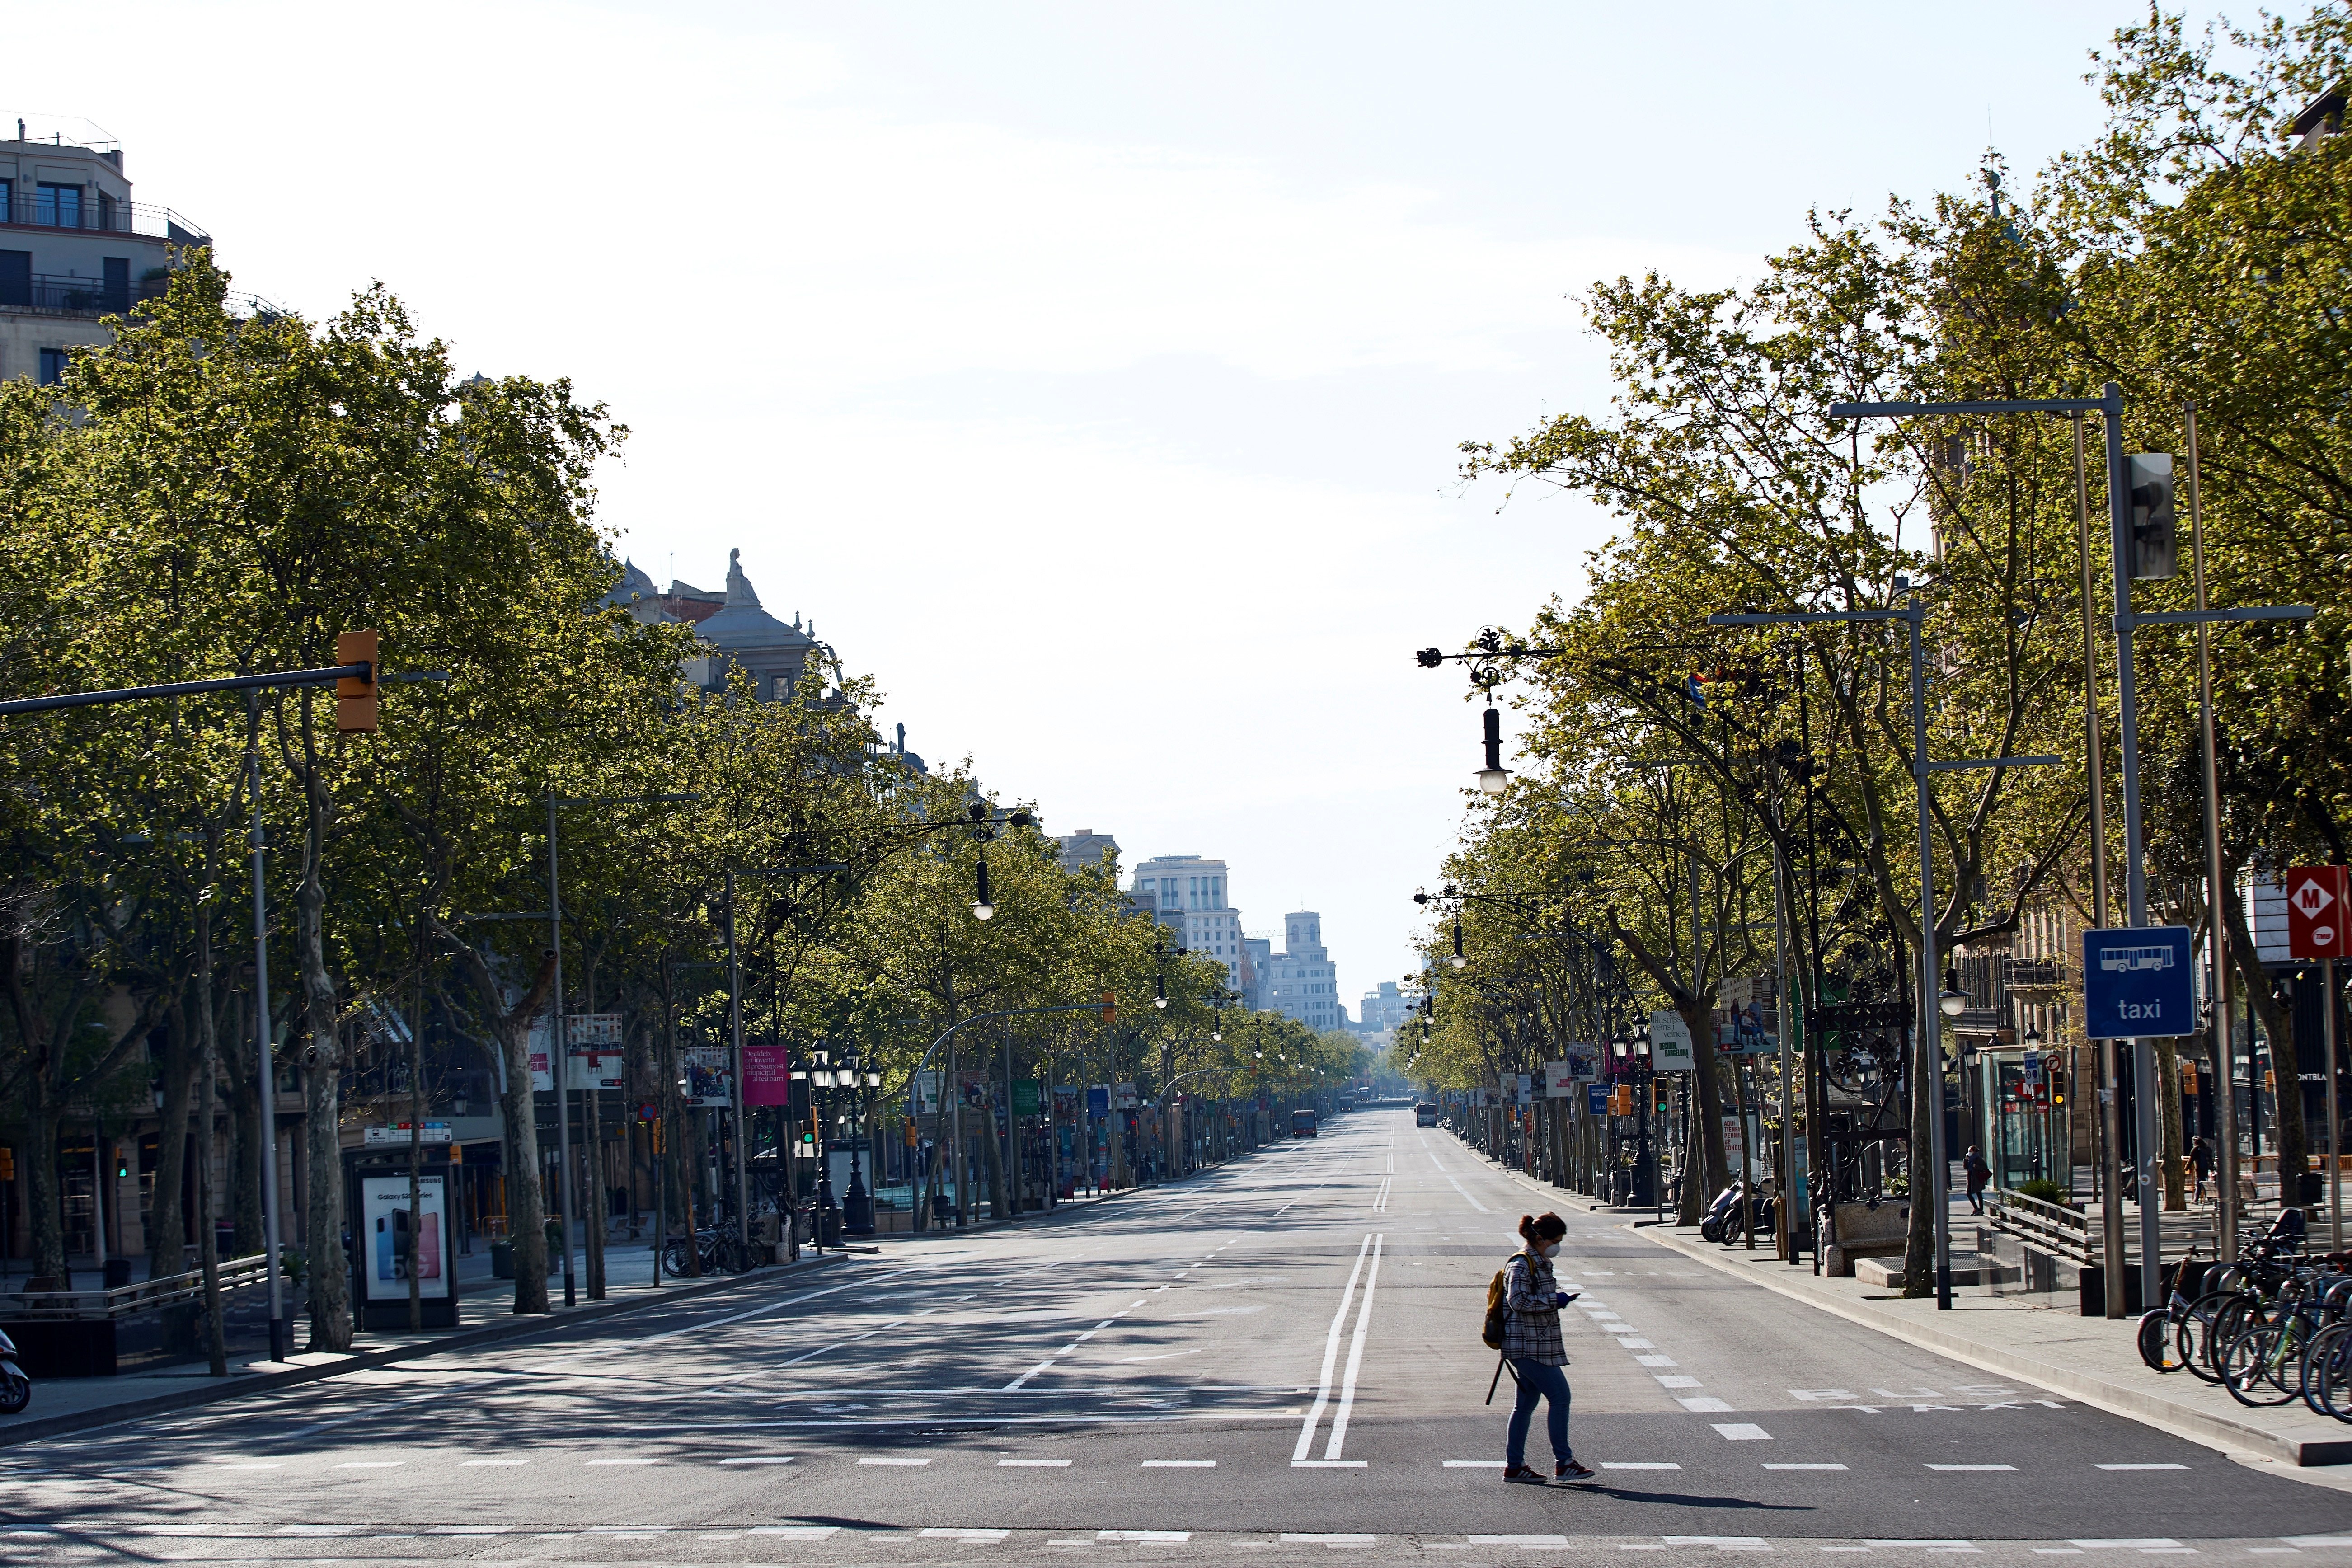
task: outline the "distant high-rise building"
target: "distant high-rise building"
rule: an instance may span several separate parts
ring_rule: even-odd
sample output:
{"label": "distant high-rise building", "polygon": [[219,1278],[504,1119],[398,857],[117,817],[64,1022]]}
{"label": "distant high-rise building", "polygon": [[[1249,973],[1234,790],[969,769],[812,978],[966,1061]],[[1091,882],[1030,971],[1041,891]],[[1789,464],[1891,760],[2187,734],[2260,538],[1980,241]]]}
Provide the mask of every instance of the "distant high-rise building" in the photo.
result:
{"label": "distant high-rise building", "polygon": [[1137,865],[1133,888],[1135,898],[1155,912],[1161,923],[1181,933],[1181,944],[1192,952],[1215,958],[1226,966],[1228,988],[1245,992],[1242,931],[1239,912],[1227,902],[1228,867],[1224,861],[1191,855],[1173,855],[1150,858]]}
{"label": "distant high-rise building", "polygon": [[1404,993],[1395,982],[1381,982],[1376,990],[1364,993],[1354,1028],[1372,1049],[1382,1048],[1391,1042],[1395,1029],[1412,1016],[1419,1004],[1418,996]]}
{"label": "distant high-rise building", "polygon": [[1299,910],[1285,917],[1285,951],[1268,955],[1261,971],[1259,1007],[1278,1012],[1317,1029],[1335,1030],[1349,1026],[1348,1012],[1337,994],[1336,965],[1321,942],[1319,912]]}

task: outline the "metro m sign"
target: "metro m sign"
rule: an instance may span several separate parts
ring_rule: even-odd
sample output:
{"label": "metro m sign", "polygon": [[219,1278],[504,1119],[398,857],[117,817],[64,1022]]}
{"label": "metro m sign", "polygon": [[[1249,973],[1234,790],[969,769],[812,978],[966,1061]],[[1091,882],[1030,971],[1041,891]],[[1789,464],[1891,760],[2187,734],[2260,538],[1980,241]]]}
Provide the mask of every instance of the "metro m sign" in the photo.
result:
{"label": "metro m sign", "polygon": [[2347,879],[2352,878],[2352,868],[2338,866],[2289,868],[2284,877],[2290,954],[2298,959],[2352,958],[2352,910],[2347,910]]}

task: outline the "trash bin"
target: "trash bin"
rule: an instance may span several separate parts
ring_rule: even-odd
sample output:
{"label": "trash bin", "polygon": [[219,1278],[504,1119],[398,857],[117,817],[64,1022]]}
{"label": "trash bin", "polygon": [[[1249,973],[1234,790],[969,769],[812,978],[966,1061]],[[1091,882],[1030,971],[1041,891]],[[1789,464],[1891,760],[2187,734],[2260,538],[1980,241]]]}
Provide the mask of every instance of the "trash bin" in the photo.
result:
{"label": "trash bin", "polygon": [[512,1279],[516,1277],[512,1245],[510,1241],[498,1240],[490,1244],[491,1277],[497,1279]]}

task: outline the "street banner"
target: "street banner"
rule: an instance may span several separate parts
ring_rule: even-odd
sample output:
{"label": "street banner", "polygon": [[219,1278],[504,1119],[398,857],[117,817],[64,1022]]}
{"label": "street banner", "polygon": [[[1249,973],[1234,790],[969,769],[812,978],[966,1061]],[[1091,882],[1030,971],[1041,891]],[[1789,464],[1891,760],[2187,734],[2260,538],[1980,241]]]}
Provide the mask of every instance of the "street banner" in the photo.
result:
{"label": "street banner", "polygon": [[565,1018],[564,1034],[567,1048],[576,1049],[591,1047],[618,1051],[623,1043],[622,1018],[619,1014],[571,1015]]}
{"label": "street banner", "polygon": [[1659,1009],[1649,1016],[1649,1031],[1652,1047],[1652,1066],[1658,1071],[1684,1071],[1696,1069],[1696,1055],[1688,1026],[1678,1013],[1671,1009]]}
{"label": "street banner", "polygon": [[1593,1083],[1586,1086],[1588,1113],[1596,1118],[1607,1115],[1610,1091],[1608,1086]]}
{"label": "street banner", "polygon": [[1752,1179],[1755,1173],[1748,1163],[1741,1119],[1736,1115],[1722,1117],[1723,1137],[1727,1166],[1734,1173]]}
{"label": "street banner", "polygon": [[1034,1079],[1016,1079],[1013,1086],[1013,1110],[1015,1116],[1034,1116],[1040,1113],[1041,1100],[1040,1086]]}
{"label": "street banner", "polygon": [[1570,1042],[1562,1047],[1563,1054],[1575,1082],[1589,1083],[1598,1081],[1600,1067],[1604,1052],[1599,1042]]}
{"label": "street banner", "polygon": [[1133,1110],[1138,1108],[1139,1102],[1135,1083],[1131,1080],[1117,1084],[1117,1103],[1119,1110]]}
{"label": "street banner", "polygon": [[915,1074],[913,1084],[917,1115],[931,1115],[940,1112],[940,1072],[936,1069],[925,1069]]}
{"label": "street banner", "polygon": [[790,1047],[778,1044],[746,1044],[743,1048],[743,1100],[746,1108],[791,1104]]}
{"label": "street banner", "polygon": [[1110,1110],[1110,1091],[1108,1086],[1097,1085],[1087,1089],[1087,1110],[1091,1115],[1107,1116]]}
{"label": "street banner", "polygon": [[616,1089],[625,1088],[625,1065],[624,1057],[617,1046],[609,1048],[583,1047],[567,1042],[567,1088],[572,1090]]}
{"label": "street banner", "polygon": [[2347,914],[2347,879],[2352,879],[2352,868],[2341,865],[2290,868],[2284,878],[2288,914],[2289,952],[2295,959],[2352,959],[2352,914]]}
{"label": "street banner", "polygon": [[680,1052],[683,1075],[687,1080],[683,1097],[686,1106],[696,1108],[730,1108],[732,1104],[732,1077],[727,1049],[716,1047],[694,1047]]}
{"label": "street banner", "polygon": [[1544,1070],[1545,1099],[1552,1100],[1572,1099],[1576,1083],[1571,1062],[1562,1060],[1545,1063]]}
{"label": "street banner", "polygon": [[1520,1073],[1512,1076],[1517,1096],[1516,1104],[1530,1104],[1535,1097],[1535,1080],[1532,1074]]}
{"label": "street banner", "polygon": [[2165,1037],[2189,1035],[2196,1027],[2190,931],[2185,926],[2092,929],[2084,930],[2084,1034],[2090,1039]]}

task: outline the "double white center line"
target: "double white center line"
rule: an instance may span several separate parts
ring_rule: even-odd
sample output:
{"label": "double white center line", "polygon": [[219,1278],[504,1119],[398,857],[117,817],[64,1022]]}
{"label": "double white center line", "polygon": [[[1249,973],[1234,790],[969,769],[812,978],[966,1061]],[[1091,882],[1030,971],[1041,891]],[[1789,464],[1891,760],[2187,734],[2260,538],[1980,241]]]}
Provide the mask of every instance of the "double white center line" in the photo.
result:
{"label": "double white center line", "polygon": [[[1354,1398],[1364,1350],[1384,1235],[1366,1235],[1328,1334],[1316,1398],[1306,1417],[1291,1462],[1293,1468],[1365,1468],[1367,1461],[1343,1459],[1340,1455]],[[1309,1458],[1318,1427],[1329,1403],[1340,1340],[1360,1278],[1364,1287],[1338,1403],[1323,1458]]]}

